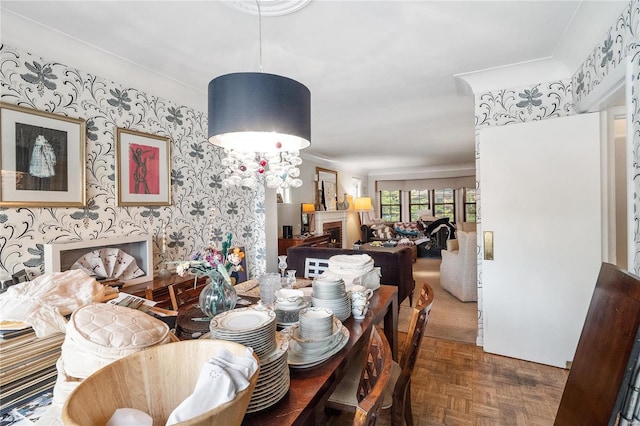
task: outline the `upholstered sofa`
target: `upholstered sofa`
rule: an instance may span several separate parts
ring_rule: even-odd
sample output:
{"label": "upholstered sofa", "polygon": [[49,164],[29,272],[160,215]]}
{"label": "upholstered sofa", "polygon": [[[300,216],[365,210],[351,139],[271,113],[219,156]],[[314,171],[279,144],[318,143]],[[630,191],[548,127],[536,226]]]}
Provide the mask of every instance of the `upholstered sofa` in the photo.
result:
{"label": "upholstered sofa", "polygon": [[418,222],[388,222],[390,223],[372,224],[363,224],[361,227],[361,241],[364,243],[375,241],[397,240],[403,238],[415,239],[422,235],[422,229],[419,227]]}
{"label": "upholstered sofa", "polygon": [[457,231],[457,239],[447,240],[447,249],[441,251],[442,259],[440,270],[440,283],[441,287],[463,302],[477,301],[477,241],[476,232],[471,232]]}
{"label": "upholstered sofa", "polygon": [[372,257],[374,261],[374,266],[381,267],[381,284],[394,285],[398,287],[398,303],[401,303],[405,298],[410,297],[410,301],[415,286],[415,282],[413,278],[413,256],[410,247],[404,247],[393,252],[381,251],[373,251],[318,247],[298,247],[290,247],[287,251],[287,259],[288,269],[293,269],[297,271],[296,275],[300,277],[304,275],[305,265],[305,258],[311,258],[328,259],[332,256],[336,255],[355,254],[367,254]]}
{"label": "upholstered sofa", "polygon": [[445,217],[441,218],[430,217],[425,220],[421,219],[417,221],[409,222],[391,222],[368,224],[361,225],[361,242],[365,243],[373,241],[382,241],[407,239],[413,241],[420,242],[427,237],[437,248],[444,249],[446,244],[447,239],[455,237],[455,227],[449,222],[449,218]]}

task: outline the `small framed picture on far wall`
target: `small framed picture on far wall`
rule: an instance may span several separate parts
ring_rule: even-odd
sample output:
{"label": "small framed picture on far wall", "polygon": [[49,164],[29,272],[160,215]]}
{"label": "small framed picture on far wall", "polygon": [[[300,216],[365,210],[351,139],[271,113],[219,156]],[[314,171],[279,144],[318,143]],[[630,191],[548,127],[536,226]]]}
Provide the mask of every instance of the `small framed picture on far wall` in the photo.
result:
{"label": "small framed picture on far wall", "polygon": [[119,206],[164,206],[171,205],[170,166],[170,138],[162,136],[147,134],[128,129],[118,128],[116,134],[116,179],[117,201]]}
{"label": "small framed picture on far wall", "polygon": [[81,207],[86,204],[85,165],[86,124],[84,120],[4,103],[0,103],[0,207]]}

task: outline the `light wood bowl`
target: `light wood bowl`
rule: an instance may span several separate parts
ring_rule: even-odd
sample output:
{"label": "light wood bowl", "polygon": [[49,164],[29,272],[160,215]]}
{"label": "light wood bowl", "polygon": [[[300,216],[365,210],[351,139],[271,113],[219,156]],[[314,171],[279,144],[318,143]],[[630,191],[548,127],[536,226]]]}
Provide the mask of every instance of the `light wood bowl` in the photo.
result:
{"label": "light wood bowl", "polygon": [[[117,408],[133,408],[143,411],[152,417],[154,425],[164,425],[171,412],[193,392],[202,365],[224,347],[234,354],[239,355],[244,353],[245,347],[237,343],[211,339],[176,342],[152,347],[122,358],[102,368],[80,383],[65,402],[62,413],[62,420],[65,425],[89,426],[96,425],[104,426]],[[197,417],[178,424],[183,425],[240,425],[244,416],[259,375],[259,368],[251,379],[249,387],[237,394],[235,399]]]}

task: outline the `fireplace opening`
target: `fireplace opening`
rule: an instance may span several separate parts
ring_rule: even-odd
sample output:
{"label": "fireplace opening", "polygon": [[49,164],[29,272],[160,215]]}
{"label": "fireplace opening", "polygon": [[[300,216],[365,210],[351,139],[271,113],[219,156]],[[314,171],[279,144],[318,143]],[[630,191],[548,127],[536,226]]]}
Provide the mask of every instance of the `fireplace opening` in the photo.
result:
{"label": "fireplace opening", "polygon": [[329,247],[342,247],[342,232],[343,234],[342,225],[342,221],[336,221],[334,222],[328,222],[323,224],[323,234],[329,234]]}

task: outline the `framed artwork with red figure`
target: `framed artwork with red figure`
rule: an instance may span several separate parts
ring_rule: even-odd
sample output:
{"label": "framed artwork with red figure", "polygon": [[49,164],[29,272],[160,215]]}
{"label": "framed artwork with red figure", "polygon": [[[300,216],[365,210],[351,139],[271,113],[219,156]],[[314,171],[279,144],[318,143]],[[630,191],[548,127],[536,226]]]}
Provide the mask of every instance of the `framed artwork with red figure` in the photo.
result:
{"label": "framed artwork with red figure", "polygon": [[142,133],[128,129],[118,128],[116,136],[116,179],[117,201],[119,206],[163,206],[171,204],[170,172],[170,138]]}

